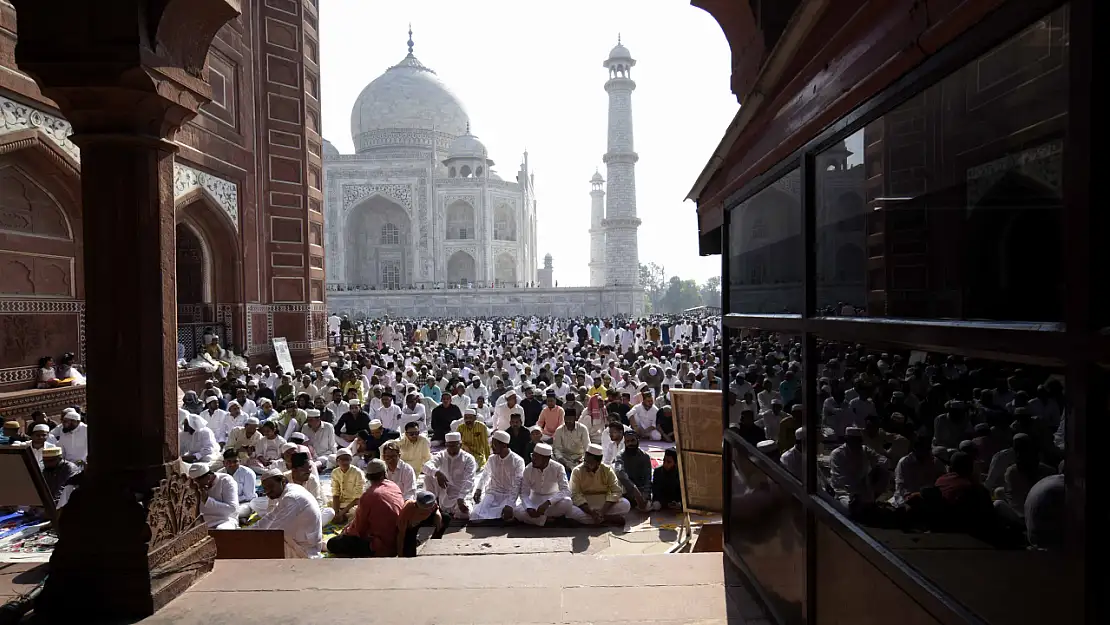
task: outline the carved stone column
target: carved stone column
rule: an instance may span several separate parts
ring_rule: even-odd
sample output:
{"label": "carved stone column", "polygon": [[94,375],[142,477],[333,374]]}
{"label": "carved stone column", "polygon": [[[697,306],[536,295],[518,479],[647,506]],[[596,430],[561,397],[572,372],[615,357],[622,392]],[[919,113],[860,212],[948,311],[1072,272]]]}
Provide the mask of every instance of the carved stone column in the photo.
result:
{"label": "carved stone column", "polygon": [[[58,521],[59,542],[51,559],[48,581],[35,609],[48,622],[93,622],[147,616],[189,586],[198,576],[211,569],[216,551],[199,517],[199,497],[192,483],[171,471],[177,455],[177,418],[175,238],[173,191],[173,137],[211,96],[206,79],[206,52],[218,28],[239,13],[239,0],[15,0],[18,22],[17,65],[36,80],[44,94],[54,100],[75,129],[72,140],[82,148],[82,189],[88,367],[93,374],[86,393],[89,416],[89,468]],[[136,391],[121,405],[113,374],[127,379]]]}

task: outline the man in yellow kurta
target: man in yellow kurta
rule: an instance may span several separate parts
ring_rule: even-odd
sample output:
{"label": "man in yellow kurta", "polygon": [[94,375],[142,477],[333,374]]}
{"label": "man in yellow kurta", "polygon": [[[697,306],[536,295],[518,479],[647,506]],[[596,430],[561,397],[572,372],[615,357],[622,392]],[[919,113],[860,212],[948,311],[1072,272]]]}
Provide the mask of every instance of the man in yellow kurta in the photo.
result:
{"label": "man in yellow kurta", "polygon": [[465,411],[463,422],[459,425],[457,430],[462,437],[462,449],[472,455],[476,459],[478,471],[482,470],[491,452],[489,441],[489,432],[485,424],[478,420],[476,410],[469,408]]}
{"label": "man in yellow kurta", "polygon": [[405,426],[404,436],[398,439],[398,445],[400,449],[400,459],[412,467],[421,468],[431,459],[430,440],[420,431],[420,427],[412,421]]}
{"label": "man in yellow kurta", "polygon": [[340,448],[336,456],[337,468],[331,473],[331,484],[333,496],[332,506],[335,511],[334,522],[344,524],[350,518],[354,518],[359,500],[363,493],[365,482],[362,471],[356,467],[352,466],[352,455],[350,450],[346,448]]}
{"label": "man in yellow kurta", "polygon": [[566,517],[585,525],[597,525],[603,523],[623,526],[625,521],[624,516],[631,508],[631,504],[623,495],[623,489],[612,467],[602,463],[603,449],[599,444],[590,444],[581,464],[573,469],[569,484],[573,506],[567,513]]}

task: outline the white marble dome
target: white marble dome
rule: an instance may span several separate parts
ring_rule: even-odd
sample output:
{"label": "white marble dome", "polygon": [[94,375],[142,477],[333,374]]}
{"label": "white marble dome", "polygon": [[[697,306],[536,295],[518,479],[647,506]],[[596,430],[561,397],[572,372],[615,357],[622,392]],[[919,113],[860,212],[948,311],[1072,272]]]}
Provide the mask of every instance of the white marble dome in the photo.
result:
{"label": "white marble dome", "polygon": [[[435,131],[458,137],[467,132],[468,116],[460,100],[436,75],[434,71],[425,66],[410,52],[400,63],[392,67],[365,87],[353,106],[351,120],[351,133],[357,151],[361,152],[372,147],[372,136],[386,131],[411,130]],[[397,144],[396,139],[387,142]]]}
{"label": "white marble dome", "polygon": [[488,153],[486,148],[478,138],[471,134],[468,127],[465,134],[454,139],[450,145],[448,153],[449,158],[469,158],[486,159]]}
{"label": "white marble dome", "polygon": [[337,148],[329,141],[326,139],[324,139],[322,148],[324,157],[337,157],[341,155]]}

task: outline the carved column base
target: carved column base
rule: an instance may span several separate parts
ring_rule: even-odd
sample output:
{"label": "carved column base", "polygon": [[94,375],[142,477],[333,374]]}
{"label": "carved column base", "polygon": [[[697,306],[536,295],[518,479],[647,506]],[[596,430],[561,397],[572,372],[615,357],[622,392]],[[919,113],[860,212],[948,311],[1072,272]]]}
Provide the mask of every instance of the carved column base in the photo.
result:
{"label": "carved column base", "polygon": [[35,621],[41,623],[103,623],[145,618],[182,593],[201,576],[212,569],[216,553],[215,543],[209,537],[199,513],[199,492],[184,475],[171,474],[151,492],[147,506],[141,504],[133,489],[113,476],[91,474],[75,492],[59,516],[58,527],[59,541],[50,561],[47,581],[35,605]]}

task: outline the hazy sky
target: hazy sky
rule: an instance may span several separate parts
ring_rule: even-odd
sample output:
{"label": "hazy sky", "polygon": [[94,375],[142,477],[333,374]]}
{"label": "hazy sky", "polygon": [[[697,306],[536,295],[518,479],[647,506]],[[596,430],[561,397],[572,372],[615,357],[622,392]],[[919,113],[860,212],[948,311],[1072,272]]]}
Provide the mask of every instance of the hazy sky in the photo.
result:
{"label": "hazy sky", "polygon": [[668,274],[701,280],[719,274],[720,256],[698,257],[695,206],[684,198],[739,107],[729,89],[730,51],[720,27],[708,14],[683,0],[566,0],[559,2],[409,0],[405,3],[376,0],[326,0],[320,3],[323,133],[343,154],[354,152],[350,132],[350,108],[365,85],[405,56],[408,24],[412,22],[415,55],[458,95],[470,116],[473,133],[487,146],[498,173],[511,180],[527,148],[537,187],[539,234],[538,258],[551,252],[559,286],[588,285],[590,198],[589,180],[597,166],[606,175],[601,159],[606,149],[607,95],[603,88],[608,72],[601,66],[619,35],[638,63],[631,73],[638,86],[633,96],[638,208],[640,261],[663,264]]}

